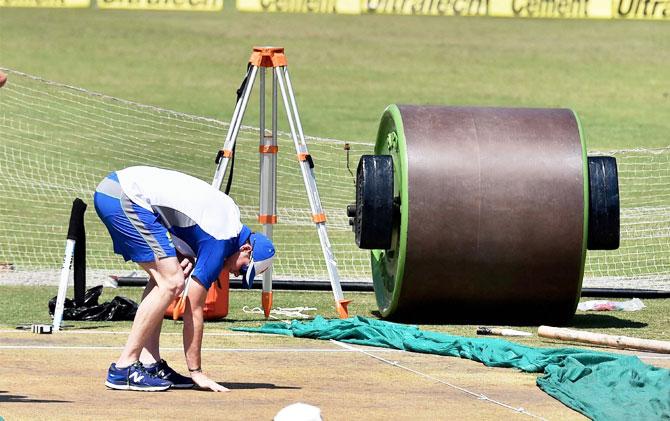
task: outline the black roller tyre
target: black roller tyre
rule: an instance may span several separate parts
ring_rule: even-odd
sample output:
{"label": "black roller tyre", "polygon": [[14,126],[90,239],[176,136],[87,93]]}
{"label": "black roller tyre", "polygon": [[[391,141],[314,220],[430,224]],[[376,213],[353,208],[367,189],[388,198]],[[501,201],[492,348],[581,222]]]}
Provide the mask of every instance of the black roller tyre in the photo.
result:
{"label": "black roller tyre", "polygon": [[352,218],[356,244],[362,249],[387,249],[391,247],[393,216],[393,161],[390,155],[362,155],[357,169],[356,188],[356,207],[347,211]]}
{"label": "black roller tyre", "polygon": [[598,156],[596,157],[588,157],[589,179],[589,199],[588,238],[587,249],[592,250],[611,250],[619,248],[620,236],[620,210],[617,165],[615,157]]}

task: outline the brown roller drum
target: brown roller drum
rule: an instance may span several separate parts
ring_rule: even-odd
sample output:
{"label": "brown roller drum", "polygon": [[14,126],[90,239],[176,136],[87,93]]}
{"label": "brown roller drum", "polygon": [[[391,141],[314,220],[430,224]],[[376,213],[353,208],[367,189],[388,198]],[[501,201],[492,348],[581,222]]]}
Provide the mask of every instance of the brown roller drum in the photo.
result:
{"label": "brown roller drum", "polygon": [[[390,106],[382,120],[375,154],[393,154],[399,185],[396,189],[401,213],[406,213],[404,227],[401,218],[395,230],[393,251],[373,251],[373,273],[378,302],[383,315],[398,317],[427,316],[454,319],[483,319],[563,322],[572,318],[579,298],[584,266],[588,187],[585,183],[585,151],[577,118],[570,109],[483,108],[420,106]],[[404,251],[404,263],[394,266],[402,272],[391,277],[380,273],[394,270],[387,256],[396,257]],[[403,172],[408,184],[402,185]],[[400,246],[404,232],[406,244]]]}

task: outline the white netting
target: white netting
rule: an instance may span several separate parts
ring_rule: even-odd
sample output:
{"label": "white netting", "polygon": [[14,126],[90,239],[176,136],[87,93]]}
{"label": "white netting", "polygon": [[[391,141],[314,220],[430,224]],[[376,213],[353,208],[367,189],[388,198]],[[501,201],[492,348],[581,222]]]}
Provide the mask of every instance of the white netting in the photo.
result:
{"label": "white netting", "polygon": [[[222,146],[228,127],[227,123],[135,103],[48,81],[3,68],[10,75],[7,85],[0,89],[0,278],[26,282],[57,283],[72,199],[79,196],[92,206],[92,194],[97,184],[108,172],[131,165],[147,164],[180,170],[210,182],[214,171],[213,155]],[[617,158],[620,179],[622,232],[621,248],[616,251],[589,251],[585,269],[585,287],[653,288],[670,289],[670,148],[601,152]],[[274,232],[279,252],[274,275],[281,279],[329,279],[317,235],[311,220],[308,202],[291,138],[282,132],[279,139],[278,172],[278,222]],[[370,280],[369,253],[355,246],[345,209],[354,199],[354,179],[348,168],[344,141],[308,137],[307,142],[316,164],[315,171],[321,199],[328,218],[329,234],[342,280]],[[243,221],[257,229],[258,189],[258,128],[242,127],[236,151],[235,176],[231,195],[240,206]],[[136,269],[135,264],[123,264],[121,259],[113,254],[107,232],[91,207],[86,217],[88,277],[100,279],[109,274],[125,274]],[[350,163],[355,167],[361,154],[373,151],[372,143],[351,142]]]}
{"label": "white netting", "polygon": [[591,155],[607,155],[616,157],[619,176],[621,214],[621,243],[619,250],[605,251],[588,251],[585,271],[585,285],[595,287],[649,288],[670,290],[670,146],[669,148],[620,150],[604,152],[592,152]]}
{"label": "white netting", "polygon": [[[88,278],[127,273],[137,268],[134,264],[125,264],[112,252],[110,239],[92,206],[92,195],[97,184],[111,171],[133,165],[144,164],[176,169],[210,182],[214,173],[216,152],[223,144],[228,128],[227,123],[135,103],[48,81],[4,68],[10,78],[0,92],[0,277],[25,282],[56,282],[63,255],[70,208],[74,197],[80,197],[90,205],[86,217]],[[328,279],[328,275],[292,140],[286,133],[280,133],[279,140],[277,193],[279,223],[275,226],[274,235],[279,253],[273,270],[278,279]],[[346,214],[346,205],[354,201],[354,179],[348,168],[344,141],[309,137],[305,139],[315,162],[315,173],[328,223],[329,235],[342,280],[369,279],[369,253],[356,248]],[[240,206],[242,221],[257,229],[259,171],[258,128],[243,127],[239,134],[231,195]],[[371,149],[372,145],[350,142],[352,166],[357,163],[359,155]]]}

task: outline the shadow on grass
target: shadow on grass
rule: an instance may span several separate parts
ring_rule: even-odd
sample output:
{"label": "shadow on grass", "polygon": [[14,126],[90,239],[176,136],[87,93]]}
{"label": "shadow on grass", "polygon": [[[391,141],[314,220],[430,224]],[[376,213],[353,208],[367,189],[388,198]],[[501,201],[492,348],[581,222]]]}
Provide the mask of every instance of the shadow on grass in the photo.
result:
{"label": "shadow on grass", "polygon": [[580,328],[644,328],[648,326],[647,323],[629,320],[609,315],[601,314],[576,314],[571,323],[571,327]]}
{"label": "shadow on grass", "polygon": [[233,324],[243,322],[262,322],[273,321],[265,319],[262,315],[258,315],[260,316],[258,318],[240,319],[226,318],[214,320],[207,320],[208,325],[209,324]]}
{"label": "shadow on grass", "polygon": [[90,325],[79,326],[75,326],[71,325],[67,327],[66,327],[62,330],[89,330],[102,329],[106,329],[114,327],[115,326],[111,325],[107,324],[108,325],[96,325],[88,326]]}
{"label": "shadow on grass", "polygon": [[59,400],[39,399],[33,399],[23,395],[16,395],[10,394],[6,391],[0,391],[0,403],[71,403],[72,401]]}
{"label": "shadow on grass", "polygon": [[429,330],[434,326],[446,326],[450,325],[455,326],[512,326],[523,327],[538,326],[542,324],[546,324],[554,326],[566,326],[571,323],[571,319],[565,317],[552,319],[547,317],[541,318],[536,315],[528,315],[520,312],[508,314],[473,314],[465,312],[460,313],[456,312],[436,314],[429,309],[427,312],[419,312],[396,314],[384,319],[378,311],[371,311],[372,316],[382,320],[397,323],[411,325],[418,325],[422,329]]}
{"label": "shadow on grass", "polygon": [[[535,326],[543,324],[577,328],[592,329],[603,328],[644,328],[648,326],[648,323],[630,320],[616,316],[604,314],[575,314],[572,319],[557,321],[553,323],[547,320],[543,321],[505,319],[498,320],[482,317],[478,318],[460,319],[456,316],[453,316],[444,320],[417,315],[412,320],[402,319],[392,319],[392,321],[403,323],[433,325],[443,325],[447,324],[464,325],[486,324],[518,326],[522,327]],[[375,317],[381,318],[380,312],[372,311]]]}

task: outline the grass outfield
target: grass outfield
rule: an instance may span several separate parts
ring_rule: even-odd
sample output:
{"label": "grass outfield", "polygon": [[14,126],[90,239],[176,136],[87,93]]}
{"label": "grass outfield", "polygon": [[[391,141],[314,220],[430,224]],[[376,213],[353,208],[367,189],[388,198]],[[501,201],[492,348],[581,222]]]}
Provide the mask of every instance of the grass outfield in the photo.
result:
{"label": "grass outfield", "polygon": [[[670,26],[665,22],[578,20],[548,20],[391,16],[353,16],[238,13],[229,1],[223,13],[184,13],[83,10],[46,10],[2,9],[0,16],[0,37],[2,41],[1,65],[116,96],[181,111],[229,120],[234,104],[234,93],[240,83],[251,46],[272,44],[286,47],[303,123],[307,135],[353,140],[373,140],[382,110],[391,103],[549,107],[572,107],[581,116],[591,149],[668,145],[670,93],[666,74],[670,64]],[[246,122],[255,125],[257,109],[252,103]]]}
{"label": "grass outfield", "polygon": [[[577,312],[571,325],[576,328],[614,335],[636,336],[651,339],[670,340],[670,300],[654,300],[648,299],[643,301],[647,307],[641,311],[633,312]],[[0,290],[0,308],[13,310],[4,312],[0,320],[0,329],[13,328],[20,324],[31,323],[48,323],[50,319],[47,304],[49,299],[56,295],[58,287],[46,287],[2,286]],[[245,313],[242,308],[246,306],[251,308],[260,306],[260,291],[250,291],[232,290],[229,303],[229,314],[226,319],[216,322],[208,322],[206,332],[214,332],[240,326],[256,326],[265,321],[263,315]],[[273,295],[273,308],[312,307],[317,311],[308,311],[304,314],[317,314],[330,318],[337,318],[331,292],[299,291],[275,291]],[[351,315],[367,317],[377,317],[374,293],[354,293],[350,292],[345,294],[352,302],[349,307]],[[65,323],[79,329],[94,329],[128,331],[130,327],[130,322],[74,322],[66,321]],[[464,336],[475,336],[478,324],[466,325],[432,325],[422,324],[422,328]],[[141,296],[142,288],[104,289],[100,302],[110,301],[116,295],[128,297],[138,302]],[[525,344],[536,346],[549,346],[548,340],[535,337],[529,338],[511,338]],[[164,321],[163,332],[181,332],[182,322]],[[531,332],[536,332],[537,325],[513,327]],[[591,299],[582,297],[582,301]]]}
{"label": "grass outfield", "polygon": [[[555,107],[571,107],[580,115],[591,149],[668,146],[670,127],[667,112],[670,102],[667,70],[670,66],[670,26],[666,22],[547,20],[373,16],[350,16],[237,13],[229,2],[224,13],[127,12],[123,11],[0,9],[0,65],[127,99],[194,114],[229,120],[235,96],[252,44],[285,45],[306,135],[370,141],[374,138],[380,114],[389,103]],[[669,300],[649,300],[649,308],[642,312],[576,316],[575,326],[607,332],[668,339]],[[48,320],[46,301],[56,293],[52,288],[4,287],[0,287],[0,308],[17,311],[3,311],[0,324],[10,326],[17,323]],[[335,316],[329,293],[278,293],[276,305],[314,305],[324,316]],[[230,319],[245,323],[261,320],[239,312],[242,305],[257,303],[256,297],[246,302],[247,293],[234,292]],[[356,297],[350,314],[370,316],[375,308],[372,294]],[[245,123],[255,126],[257,106],[252,102]],[[472,335],[473,326],[454,327],[456,333]],[[120,290],[131,297],[139,295],[139,290]],[[127,330],[127,323],[113,324]]]}
{"label": "grass outfield", "polygon": [[[228,120],[252,44],[277,44],[286,46],[306,135],[372,142],[382,110],[390,103],[572,107],[579,113],[591,149],[667,146],[670,122],[667,118],[670,90],[665,75],[670,67],[670,26],[663,22],[548,20],[391,16],[350,16],[237,13],[231,2],[223,13],[184,13],[84,10],[45,10],[3,9],[0,15],[1,65],[119,97],[190,113]],[[208,180],[212,176],[212,157],[224,136],[223,130],[205,136],[192,130],[193,142],[184,147],[186,132],[153,134],[143,126],[144,121],[131,125],[127,116],[109,126],[106,116],[79,118],[80,104],[31,98],[9,114],[32,118],[33,132],[8,135],[0,129],[0,136],[10,148],[0,183],[6,190],[0,209],[12,222],[0,227],[0,238],[17,238],[16,253],[7,246],[0,250],[0,261],[32,266],[58,267],[62,254],[62,227],[74,194],[88,198],[97,183],[108,171],[139,163],[175,168]],[[354,187],[344,166],[345,157],[342,147],[326,156],[311,143],[310,147],[317,163],[317,179],[324,206],[339,211],[345,229],[330,232],[337,256],[352,254],[353,237],[347,229],[343,209],[354,200]],[[238,163],[232,195],[239,204],[256,207],[257,175],[256,168]],[[279,206],[294,202],[306,206],[300,174],[279,175]],[[104,266],[94,259],[103,255],[109,268],[109,238],[95,218],[90,218],[92,268]],[[28,226],[38,219],[50,229],[27,235],[13,231],[16,220]],[[320,172],[327,166],[343,176],[339,185],[329,184],[335,178]],[[256,125],[257,104],[251,103],[245,124]],[[288,237],[315,236],[310,225],[298,235],[290,226]],[[351,164],[355,168],[358,156],[372,148],[361,146],[352,152]],[[255,147],[238,149],[238,159],[245,153],[256,163]],[[291,154],[281,154],[288,167],[297,171]],[[289,225],[278,224],[277,239],[285,238],[281,230]],[[63,151],[63,155],[43,154],[42,150]],[[9,109],[0,91],[0,109]],[[321,261],[318,246],[308,249]],[[16,183],[15,179],[30,180],[29,185]],[[287,130],[285,119],[280,118],[281,129]]]}
{"label": "grass outfield", "polygon": [[[591,149],[668,146],[670,129],[669,110],[670,26],[666,22],[527,20],[516,19],[256,14],[237,13],[229,0],[223,13],[187,13],[68,10],[0,9],[0,65],[121,98],[229,121],[235,96],[252,44],[285,45],[306,135],[351,140],[373,141],[381,112],[389,103],[555,107],[572,107],[580,116]],[[104,335],[106,331],[128,332],[131,322],[65,322],[88,334],[33,335],[13,329],[21,323],[48,323],[47,301],[58,292],[55,286],[0,286],[0,384],[0,419],[67,419],[78,413],[98,420],[127,416],[121,409],[134,408],[131,419],[188,417],[270,419],[282,406],[302,400],[324,408],[324,419],[382,419],[439,419],[450,413],[451,418],[499,419],[512,414],[474,397],[360,355],[330,352],[333,344],[271,336],[232,336],[228,328],[262,324],[264,317],[241,310],[260,305],[260,291],[232,291],[228,318],[207,324],[205,341],[204,366],[217,381],[225,380],[235,393],[150,394],[138,407],[136,394],[103,393],[102,378],[126,339],[125,334]],[[400,352],[389,358],[413,368],[551,419],[571,419],[577,415],[537,389],[534,376],[483,366],[473,362]],[[54,191],[28,164],[48,150],[38,130],[27,146],[25,136],[14,140],[27,163],[21,167],[37,181],[25,203],[16,200],[0,205],[7,223],[9,211],[15,211],[16,220],[30,224],[32,219],[54,218],[49,231],[35,235],[35,244],[20,244],[24,249],[38,249],[50,234],[59,245],[50,267],[59,268],[64,233],[59,231],[67,209],[56,216],[51,202],[37,210],[40,201]],[[571,327],[604,333],[670,340],[670,300],[643,300],[648,307],[638,312],[576,313]],[[275,291],[274,307],[316,306],[318,315],[336,317],[331,292]],[[164,321],[162,344],[165,357],[184,371],[179,322]],[[104,126],[88,123],[89,134],[80,129],[70,140],[72,155],[101,157],[101,152],[87,142],[97,134],[104,138]],[[350,315],[377,317],[373,293],[348,293]],[[111,164],[125,144],[112,144],[101,167],[74,159],[71,167],[83,175]],[[99,239],[109,249],[109,240],[99,226],[89,231],[89,269],[101,254],[94,244]],[[421,325],[426,329],[474,337],[476,325]],[[146,147],[143,157],[155,155],[149,146],[160,142],[166,155],[172,152],[172,139],[144,139],[135,143]],[[141,288],[105,289],[101,302],[120,294],[138,301]],[[567,344],[533,337],[513,340],[526,345],[559,347]],[[207,159],[203,174],[212,174],[209,148],[206,156],[186,158],[176,165],[195,165]],[[74,173],[75,185],[89,192],[94,182]],[[257,103],[251,102],[245,124],[256,125]],[[60,107],[56,104],[48,115],[61,124]],[[322,198],[336,190],[321,181]],[[318,352],[288,352],[293,348],[323,348]],[[669,361],[658,358],[644,361],[667,367]],[[20,162],[9,162],[6,173],[14,174]],[[537,325],[516,327],[534,333]],[[240,172],[237,179],[257,179]],[[28,114],[38,112],[27,102]],[[66,189],[62,199],[75,193]],[[43,165],[48,177],[51,165]],[[6,236],[15,235],[13,225]]]}

